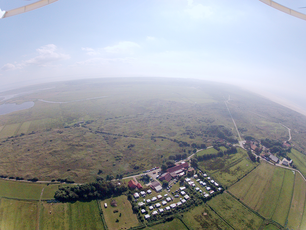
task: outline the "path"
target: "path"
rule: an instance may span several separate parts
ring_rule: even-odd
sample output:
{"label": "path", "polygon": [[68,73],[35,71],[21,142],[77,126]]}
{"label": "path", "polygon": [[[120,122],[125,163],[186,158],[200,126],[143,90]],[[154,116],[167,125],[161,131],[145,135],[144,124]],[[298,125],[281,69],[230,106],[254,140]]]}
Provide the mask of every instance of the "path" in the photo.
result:
{"label": "path", "polygon": [[40,218],[41,204],[42,206],[41,202],[44,190],[44,189],[43,187],[40,195],[40,198],[38,204],[37,220],[38,221],[37,224],[37,230],[40,230]]}
{"label": "path", "polygon": [[280,123],[278,124],[280,124],[284,127],[288,129],[289,137],[288,141],[290,141],[292,137],[291,136],[291,129],[284,125]]}

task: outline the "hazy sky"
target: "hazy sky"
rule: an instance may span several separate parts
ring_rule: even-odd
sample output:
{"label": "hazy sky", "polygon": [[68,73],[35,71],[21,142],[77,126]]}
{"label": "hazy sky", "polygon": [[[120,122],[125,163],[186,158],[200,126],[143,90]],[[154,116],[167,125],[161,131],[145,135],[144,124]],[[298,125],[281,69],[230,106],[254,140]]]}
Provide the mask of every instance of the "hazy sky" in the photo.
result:
{"label": "hazy sky", "polygon": [[[144,76],[196,78],[244,85],[279,94],[285,91],[289,99],[306,98],[306,26],[306,22],[278,11],[256,0],[102,0],[61,0],[43,8],[13,17],[0,20],[0,90],[13,84],[25,84],[58,80],[100,77],[131,76]],[[0,0],[0,9],[7,10],[33,2],[22,0]],[[279,3],[290,6],[296,10],[306,13],[306,9],[299,9],[300,6],[306,6],[306,0],[278,0]]]}

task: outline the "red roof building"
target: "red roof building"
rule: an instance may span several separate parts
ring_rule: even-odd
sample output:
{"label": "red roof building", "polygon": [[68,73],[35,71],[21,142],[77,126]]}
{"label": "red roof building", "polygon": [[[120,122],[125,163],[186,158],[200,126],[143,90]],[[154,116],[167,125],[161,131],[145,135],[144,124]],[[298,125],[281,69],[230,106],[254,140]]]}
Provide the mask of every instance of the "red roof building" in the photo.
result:
{"label": "red roof building", "polygon": [[159,179],[161,181],[167,180],[165,181],[169,182],[172,178],[169,172],[162,174]]}
{"label": "red roof building", "polygon": [[172,167],[168,169],[167,168],[167,172],[172,173],[182,169],[186,169],[190,166],[189,165],[186,161],[185,163]]}
{"label": "red roof building", "polygon": [[133,181],[135,180],[130,180],[128,183],[128,187],[131,189],[135,189],[137,186],[138,189],[142,189],[143,188],[141,184],[137,182]]}

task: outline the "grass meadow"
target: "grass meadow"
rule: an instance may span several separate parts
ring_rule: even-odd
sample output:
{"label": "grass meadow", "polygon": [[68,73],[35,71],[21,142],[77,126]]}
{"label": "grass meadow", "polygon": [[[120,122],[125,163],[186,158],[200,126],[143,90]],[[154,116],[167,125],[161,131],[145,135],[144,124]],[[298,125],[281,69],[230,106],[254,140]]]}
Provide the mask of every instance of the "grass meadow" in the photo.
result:
{"label": "grass meadow", "polygon": [[238,148],[238,153],[231,155],[227,155],[221,158],[219,157],[206,161],[199,162],[199,167],[201,170],[206,172],[224,186],[229,186],[236,182],[239,179],[252,170],[259,163],[255,163],[250,160],[245,150]]}
{"label": "grass meadow", "polygon": [[306,176],[306,155],[305,155],[294,149],[291,149],[291,151],[292,152],[288,153],[288,155],[293,161],[293,163],[303,175],[305,178]]}
{"label": "grass meadow", "polygon": [[301,222],[301,216],[303,215],[305,196],[301,195],[306,188],[305,182],[297,175],[293,171],[273,166],[266,163],[262,162],[260,166],[243,179],[228,189],[230,192],[251,208],[267,219],[271,219],[284,226],[285,226],[288,221],[288,226],[299,226],[299,219]]}
{"label": "grass meadow", "polygon": [[213,210],[219,214],[227,223],[235,229],[252,229],[256,230],[261,226],[263,222],[262,218],[255,214],[247,208],[233,197],[227,193],[222,193],[224,194],[219,195],[208,201],[208,205],[213,208]]}
{"label": "grass meadow", "polygon": [[145,230],[187,230],[187,229],[183,223],[178,219],[174,219],[173,221],[160,224],[152,226],[153,227],[146,227]]}
{"label": "grass meadow", "polygon": [[37,225],[37,222],[38,202],[30,201],[21,201],[9,199],[1,198],[0,205],[0,229],[11,230],[21,229],[26,230],[31,230],[36,229]]}
{"label": "grass meadow", "polygon": [[49,204],[45,202],[42,203],[42,207],[40,221],[40,229],[51,229],[49,230],[58,229],[64,230],[73,229],[104,229],[101,217],[99,213],[98,204],[95,200],[91,202],[83,202],[67,203],[63,203]]}
{"label": "grass meadow", "polygon": [[194,208],[183,214],[183,220],[185,224],[189,227],[193,229],[208,229],[213,230],[224,229],[231,229],[231,227],[229,226],[215,213],[206,205],[202,205]]}
{"label": "grass meadow", "polygon": [[305,181],[304,180],[299,173],[296,173],[295,177],[294,186],[294,191],[292,199],[288,218],[288,222],[287,227],[290,229],[300,229],[300,227],[302,220],[305,207],[306,185]]}
{"label": "grass meadow", "polygon": [[39,200],[42,189],[47,185],[45,184],[41,184],[31,183],[12,181],[4,180],[0,180],[0,197],[3,197],[20,199]]}
{"label": "grass meadow", "polygon": [[[117,202],[117,207],[113,207],[111,206],[111,202],[113,198],[101,201],[100,205],[102,209],[105,220],[109,230],[123,229],[137,226],[139,223],[136,214],[133,213],[131,203],[126,199],[128,198],[124,195],[119,197],[117,197],[113,199]],[[107,208],[103,207],[106,202],[107,204]],[[115,221],[118,220],[118,222]]]}

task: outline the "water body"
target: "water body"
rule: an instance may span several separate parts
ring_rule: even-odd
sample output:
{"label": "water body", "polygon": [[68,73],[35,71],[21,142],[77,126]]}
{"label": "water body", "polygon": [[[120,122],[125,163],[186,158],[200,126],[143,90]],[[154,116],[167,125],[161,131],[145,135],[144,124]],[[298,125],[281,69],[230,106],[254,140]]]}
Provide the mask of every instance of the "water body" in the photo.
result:
{"label": "water body", "polygon": [[41,99],[38,99],[39,101],[47,103],[58,104],[62,104],[74,102],[79,102],[91,100],[105,98],[109,96],[102,96],[100,97],[88,98],[84,99],[76,100],[65,102],[61,102],[49,101]]}
{"label": "water body", "polygon": [[14,103],[15,104],[4,104],[0,105],[0,115],[3,115],[11,113],[17,111],[28,109],[34,106],[36,104],[33,102],[24,102],[26,103],[18,104],[18,105]]}

